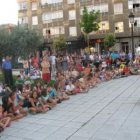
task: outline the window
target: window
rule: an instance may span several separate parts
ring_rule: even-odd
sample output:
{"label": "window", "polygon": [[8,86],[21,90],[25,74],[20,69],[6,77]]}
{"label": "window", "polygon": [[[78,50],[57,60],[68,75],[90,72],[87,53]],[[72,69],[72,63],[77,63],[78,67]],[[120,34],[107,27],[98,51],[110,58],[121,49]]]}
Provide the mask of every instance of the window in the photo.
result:
{"label": "window", "polygon": [[119,4],[114,4],[114,13],[115,15],[119,14],[123,14],[123,4],[121,3],[117,3]]}
{"label": "window", "polygon": [[80,0],[80,2],[83,2],[90,1],[92,0]]}
{"label": "window", "polygon": [[71,4],[75,3],[75,0],[67,0],[68,4]]}
{"label": "window", "polygon": [[25,2],[20,2],[22,3],[18,3],[19,9],[20,10],[28,9],[27,8],[27,3]]}
{"label": "window", "polygon": [[73,10],[70,10],[69,13],[69,20],[73,20],[76,19],[76,15],[75,12],[77,11]]}
{"label": "window", "polygon": [[123,22],[116,22],[115,25],[115,33],[124,32],[124,27]]}
{"label": "window", "polygon": [[98,29],[101,31],[105,31],[105,32],[109,30],[109,22],[107,21],[103,21],[99,23],[100,28]]}
{"label": "window", "polygon": [[128,0],[128,9],[133,9],[133,0]]}
{"label": "window", "polygon": [[32,4],[32,11],[37,10],[37,4],[38,3],[34,2]]}
{"label": "window", "polygon": [[28,17],[22,17],[18,19],[18,23],[20,24],[24,24],[28,23]]}
{"label": "window", "polygon": [[38,25],[38,18],[39,17],[36,16],[32,17],[32,25]]}
{"label": "window", "polygon": [[49,23],[53,21],[51,20],[60,19],[58,18],[63,18],[63,11],[56,11],[52,12],[44,13],[42,15],[42,21],[45,23]]}
{"label": "window", "polygon": [[77,31],[76,27],[69,27],[69,35],[72,36],[77,36]]}
{"label": "window", "polygon": [[[108,11],[108,4],[106,3],[100,3],[102,4],[92,5],[87,6],[88,13],[89,12],[93,11],[91,10],[100,11],[100,13],[107,13]],[[80,10],[80,15],[84,14],[83,13],[83,7],[81,7]]]}
{"label": "window", "polygon": [[45,27],[43,30],[43,36],[47,36],[48,38],[55,37],[56,37],[61,34],[64,34],[64,27],[60,26],[58,27],[51,27],[46,29]]}
{"label": "window", "polygon": [[42,5],[46,5],[45,4],[48,6],[52,6],[53,7],[57,6],[61,6],[63,2],[63,0],[41,0]]}
{"label": "window", "polygon": [[[134,22],[135,20],[134,25],[134,31],[139,31],[140,29],[140,17],[135,17]],[[129,21],[129,26],[131,29],[131,23]]]}
{"label": "window", "polygon": [[102,4],[100,6],[101,13],[107,13],[108,11],[108,4],[106,3]]}
{"label": "window", "polygon": [[133,0],[133,8],[134,12],[140,12],[140,0]]}

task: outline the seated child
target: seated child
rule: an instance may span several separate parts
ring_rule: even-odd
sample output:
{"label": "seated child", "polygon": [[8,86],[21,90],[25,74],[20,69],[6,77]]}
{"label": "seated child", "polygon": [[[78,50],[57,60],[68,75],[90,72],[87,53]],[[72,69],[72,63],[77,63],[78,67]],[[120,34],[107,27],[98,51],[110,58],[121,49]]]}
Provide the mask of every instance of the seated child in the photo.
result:
{"label": "seated child", "polygon": [[11,122],[11,118],[10,117],[6,117],[7,113],[8,112],[4,112],[3,114],[3,109],[1,104],[0,107],[0,132],[4,131],[5,128],[10,126],[11,125],[10,120]]}
{"label": "seated child", "polygon": [[27,81],[24,83],[25,85],[23,92],[28,94],[29,95],[32,93],[31,88],[31,82],[29,81]]}
{"label": "seated child", "polygon": [[43,88],[40,82],[37,82],[35,87],[32,89],[38,92],[40,94]]}
{"label": "seated child", "polygon": [[23,85],[24,83],[23,79],[22,81],[20,74],[19,76],[18,74],[17,79],[15,82],[15,85],[18,86],[19,85]]}
{"label": "seated child", "polygon": [[[29,106],[28,106],[30,113],[34,115],[34,114],[38,113],[42,113],[40,112],[45,113],[49,110],[44,109],[46,108],[45,107],[42,102],[39,98],[39,93],[38,95],[37,91],[33,91],[29,99]],[[38,101],[40,105],[39,107],[38,105]]]}
{"label": "seated child", "polygon": [[80,84],[80,81],[78,80],[76,80],[75,84],[74,82],[75,88],[75,92],[78,93],[87,93],[88,91],[88,89],[83,89]]}
{"label": "seated child", "polygon": [[71,74],[72,74],[72,77],[76,78],[79,74],[79,72],[74,68]]}
{"label": "seated child", "polygon": [[66,87],[66,94],[71,95],[75,95],[76,94],[75,90],[75,86],[73,85],[72,81],[69,81],[68,85]]}
{"label": "seated child", "polygon": [[89,67],[89,63],[85,69],[85,73],[88,74],[90,74],[91,70],[90,65]]}
{"label": "seated child", "polygon": [[17,94],[15,92],[11,92],[9,95],[9,97],[10,97],[12,102],[13,102],[11,110],[13,113],[22,114],[24,116],[28,115],[27,114],[26,110],[24,110],[22,106],[23,106],[24,102],[23,101],[19,99],[18,101],[17,96]]}
{"label": "seated child", "polygon": [[123,70],[124,75],[126,76],[130,76],[130,72],[127,66],[125,66]]}
{"label": "seated child", "polygon": [[24,116],[22,114],[18,113],[17,114],[14,110],[13,112],[14,103],[9,96],[10,95],[6,95],[2,97],[2,102],[3,112],[4,114],[6,111],[6,115],[4,116],[12,118],[11,119],[11,121],[17,120],[22,118]]}
{"label": "seated child", "polygon": [[48,85],[47,88],[47,90],[49,98],[53,99],[53,101],[57,103],[61,103],[61,102],[60,98],[56,96],[56,94],[51,85]]}
{"label": "seated child", "polygon": [[21,80],[24,81],[28,78],[26,77],[28,76],[24,75],[24,71],[22,70],[21,69],[20,74]]}
{"label": "seated child", "polygon": [[48,92],[48,90],[47,89],[43,89],[42,92],[42,101],[44,105],[49,105],[49,107],[52,107],[56,106],[57,102],[57,101],[49,97]]}
{"label": "seated child", "polygon": [[61,101],[66,100],[70,99],[69,98],[69,96],[65,94],[65,92],[63,88],[62,88],[60,83],[56,83],[54,86],[56,94],[56,95]]}
{"label": "seated child", "polygon": [[138,71],[135,71],[133,66],[130,66],[129,68],[131,76],[132,75],[137,75],[138,73]]}

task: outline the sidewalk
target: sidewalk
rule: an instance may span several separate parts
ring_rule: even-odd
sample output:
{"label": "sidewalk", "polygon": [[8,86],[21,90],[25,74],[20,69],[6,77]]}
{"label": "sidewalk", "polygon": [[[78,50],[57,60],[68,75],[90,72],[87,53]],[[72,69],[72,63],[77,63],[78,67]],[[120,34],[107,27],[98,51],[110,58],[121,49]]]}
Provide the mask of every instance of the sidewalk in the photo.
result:
{"label": "sidewalk", "polygon": [[12,122],[11,127],[7,128],[1,135],[1,140],[140,140],[140,102],[139,104],[140,96],[140,76],[129,76],[131,77],[113,80],[109,82],[102,83],[96,88],[91,89],[88,94],[82,94],[71,96],[70,100],[65,101],[58,105],[46,114],[30,115],[22,119],[17,122]]}

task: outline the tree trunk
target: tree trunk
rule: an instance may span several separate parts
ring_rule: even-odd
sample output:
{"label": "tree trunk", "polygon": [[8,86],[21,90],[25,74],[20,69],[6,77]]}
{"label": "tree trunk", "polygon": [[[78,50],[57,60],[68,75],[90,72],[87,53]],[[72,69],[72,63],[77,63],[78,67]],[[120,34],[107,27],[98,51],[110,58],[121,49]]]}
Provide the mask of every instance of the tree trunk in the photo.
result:
{"label": "tree trunk", "polygon": [[87,35],[87,39],[88,47],[89,53],[90,51],[89,40],[89,35]]}

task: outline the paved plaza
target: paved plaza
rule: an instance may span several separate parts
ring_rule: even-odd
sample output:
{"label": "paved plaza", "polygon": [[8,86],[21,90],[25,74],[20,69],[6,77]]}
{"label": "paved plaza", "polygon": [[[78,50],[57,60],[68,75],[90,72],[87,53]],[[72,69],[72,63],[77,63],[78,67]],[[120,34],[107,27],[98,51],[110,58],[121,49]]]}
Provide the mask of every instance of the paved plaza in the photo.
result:
{"label": "paved plaza", "polygon": [[18,121],[12,123],[11,127],[7,128],[1,135],[0,140],[61,140],[140,140],[140,76],[129,76],[131,77],[118,79],[107,82],[102,83],[97,87],[90,90],[88,94],[80,94],[75,96],[71,96],[71,100],[65,101],[58,105],[46,114],[30,115]]}

